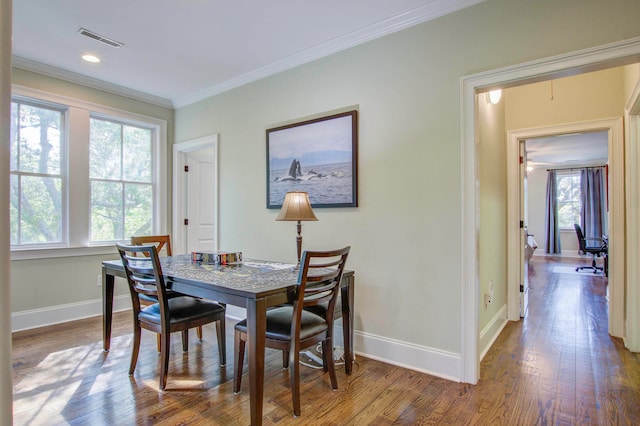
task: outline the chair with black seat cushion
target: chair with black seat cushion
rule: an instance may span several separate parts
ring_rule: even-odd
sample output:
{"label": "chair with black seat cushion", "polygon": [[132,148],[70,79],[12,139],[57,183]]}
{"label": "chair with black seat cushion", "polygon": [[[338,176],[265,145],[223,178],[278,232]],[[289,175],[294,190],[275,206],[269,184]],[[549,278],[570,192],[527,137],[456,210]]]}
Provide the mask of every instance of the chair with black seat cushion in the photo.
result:
{"label": "chair with black seat cushion", "polygon": [[[579,224],[574,224],[575,229],[579,244],[579,253],[590,254],[592,258],[591,266],[580,266],[576,267],[576,271],[587,269],[593,270],[593,274],[604,270],[604,267],[596,266],[596,258],[607,255],[608,248],[606,240],[600,239],[585,238],[584,234]],[[596,243],[589,244],[589,240]]]}
{"label": "chair with black seat cushion", "polygon": [[[170,235],[153,235],[149,236],[131,236],[131,245],[147,245],[151,244],[155,245],[158,253],[161,253],[163,249],[167,256],[172,256],[172,252],[171,239]],[[140,302],[144,305],[149,305],[157,303],[157,298],[148,296],[141,294],[140,297]],[[202,341],[202,327],[197,327],[196,329],[197,337]],[[169,298],[181,294],[167,289],[167,295]],[[160,338],[158,335],[157,346],[159,352],[160,350]]]}
{"label": "chair with black seat cushion", "polygon": [[[133,374],[136,366],[139,351],[142,328],[158,333],[161,338],[161,370],[159,382],[160,389],[166,389],[170,344],[170,334],[179,330],[182,334],[182,341],[183,351],[187,352],[188,344],[188,329],[211,323],[216,323],[217,339],[221,367],[226,364],[225,321],[225,307],[216,303],[185,295],[178,295],[168,298],[161,266],[156,247],[152,245],[130,246],[117,244],[118,251],[121,257],[129,286],[133,310],[134,335],[132,353],[129,374]],[[140,295],[155,297],[157,302],[143,308],[140,299]]]}
{"label": "chair with black seat cushion", "polygon": [[[266,347],[283,351],[283,366],[289,369],[294,415],[299,416],[301,411],[300,404],[300,394],[299,353],[302,349],[321,343],[323,356],[323,371],[329,373],[332,389],[338,388],[333,357],[333,326],[335,307],[339,292],[342,276],[350,247],[331,251],[305,251],[302,256],[295,297],[292,304],[280,306],[266,312]],[[234,340],[234,393],[240,392],[248,323],[244,320],[235,325]],[[324,317],[305,309],[305,308],[327,304]]]}

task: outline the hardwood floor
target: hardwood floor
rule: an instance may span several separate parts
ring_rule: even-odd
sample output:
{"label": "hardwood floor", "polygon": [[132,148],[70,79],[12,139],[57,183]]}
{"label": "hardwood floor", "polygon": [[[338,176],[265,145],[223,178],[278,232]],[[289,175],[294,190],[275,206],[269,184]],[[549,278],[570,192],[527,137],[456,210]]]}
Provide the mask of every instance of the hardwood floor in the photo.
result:
{"label": "hardwood floor", "polygon": [[[553,273],[555,266],[574,266],[558,259],[541,260],[534,256],[531,266],[530,310],[526,319],[508,324],[482,362],[481,379],[476,386],[457,383],[360,357],[351,376],[338,372],[339,391],[331,391],[328,375],[305,366],[301,370],[302,417],[293,419],[287,370],[281,369],[281,355],[269,349],[266,356],[264,424],[333,425],[407,424],[500,425],[571,424],[624,425],[640,424],[640,357],[624,349],[622,341],[607,334],[606,278],[588,273]],[[219,367],[213,326],[205,326],[203,342],[198,342],[193,333],[188,354],[182,354],[179,336],[173,337],[167,391],[158,392],[158,356],[154,334],[143,332],[140,356],[134,377],[127,376],[131,342],[130,312],[115,314],[111,352],[102,353],[100,317],[18,333],[13,335],[14,407],[14,425],[245,425],[249,423],[249,398],[247,386],[239,396],[232,393],[232,361],[224,369]],[[228,361],[233,359],[233,322],[227,321]]]}

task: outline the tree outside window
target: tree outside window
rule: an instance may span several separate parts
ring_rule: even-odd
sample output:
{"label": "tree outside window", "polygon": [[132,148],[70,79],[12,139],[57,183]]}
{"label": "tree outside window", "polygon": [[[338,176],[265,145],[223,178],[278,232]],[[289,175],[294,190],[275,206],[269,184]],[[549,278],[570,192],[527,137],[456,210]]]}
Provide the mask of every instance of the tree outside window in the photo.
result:
{"label": "tree outside window", "polygon": [[57,256],[76,255],[86,249],[91,253],[101,253],[113,247],[113,242],[128,241],[131,236],[162,233],[166,226],[165,206],[166,180],[166,121],[107,107],[16,86],[12,88],[9,158],[10,188],[10,237],[12,258],[21,259],[49,256],[53,253]]}
{"label": "tree outside window", "polygon": [[558,224],[559,228],[574,229],[574,224],[580,224],[581,201],[581,196],[580,185],[581,181],[579,172],[568,172],[564,173],[558,173],[556,177],[557,191]]}
{"label": "tree outside window", "polygon": [[134,235],[148,235],[152,233],[153,225],[152,146],[152,130],[95,117],[90,119],[90,170],[91,192],[91,225],[90,238],[91,242],[124,240]]}
{"label": "tree outside window", "polygon": [[64,109],[17,101],[12,101],[11,106],[10,167],[10,238],[12,246],[59,243],[63,242],[63,173]]}

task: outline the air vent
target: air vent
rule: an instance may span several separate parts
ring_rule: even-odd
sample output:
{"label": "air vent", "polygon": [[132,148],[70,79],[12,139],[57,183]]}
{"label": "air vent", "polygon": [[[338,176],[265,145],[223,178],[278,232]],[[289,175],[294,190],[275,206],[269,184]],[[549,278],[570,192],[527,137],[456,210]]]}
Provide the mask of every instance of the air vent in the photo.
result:
{"label": "air vent", "polygon": [[84,28],[79,28],[77,32],[79,34],[93,39],[113,47],[118,48],[125,45],[123,43],[119,42],[96,33],[91,31]]}

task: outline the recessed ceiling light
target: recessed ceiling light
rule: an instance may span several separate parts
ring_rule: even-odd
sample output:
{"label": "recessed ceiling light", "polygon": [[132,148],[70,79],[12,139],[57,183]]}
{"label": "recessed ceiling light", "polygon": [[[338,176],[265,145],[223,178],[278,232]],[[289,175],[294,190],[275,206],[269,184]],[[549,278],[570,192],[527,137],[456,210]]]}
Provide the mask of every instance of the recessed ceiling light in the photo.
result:
{"label": "recessed ceiling light", "polygon": [[93,55],[87,54],[86,54],[82,56],[82,59],[88,62],[95,63],[99,63],[101,59]]}

